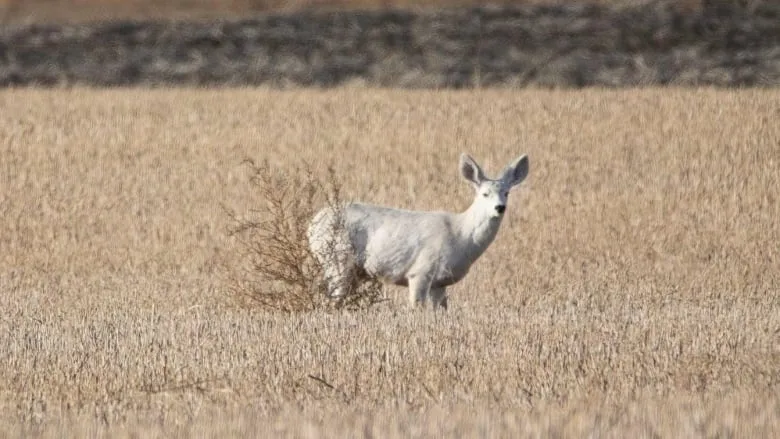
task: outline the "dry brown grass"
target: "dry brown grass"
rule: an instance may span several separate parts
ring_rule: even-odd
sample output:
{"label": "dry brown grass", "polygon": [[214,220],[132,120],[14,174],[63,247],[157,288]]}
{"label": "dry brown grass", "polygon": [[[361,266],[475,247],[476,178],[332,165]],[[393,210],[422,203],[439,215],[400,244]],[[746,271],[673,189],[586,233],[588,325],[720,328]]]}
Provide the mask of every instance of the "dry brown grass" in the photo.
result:
{"label": "dry brown grass", "polygon": [[[100,20],[131,19],[208,19],[245,16],[254,14],[272,12],[286,12],[317,9],[361,9],[406,8],[416,9],[482,5],[487,4],[531,4],[562,3],[558,0],[495,0],[487,2],[479,0],[425,0],[421,1],[409,0],[234,0],[226,1],[204,0],[50,0],[0,0],[0,23],[63,22],[78,22]],[[643,4],[653,0],[563,0],[568,3],[614,4],[629,6]],[[695,10],[701,7],[702,0],[682,0],[677,2],[682,9]],[[758,3],[766,0],[751,0],[749,4]]]}
{"label": "dry brown grass", "polygon": [[[780,227],[777,188],[780,183],[780,92],[776,90],[700,90],[399,92],[359,89],[325,91],[205,90],[7,90],[0,93],[0,380],[0,435],[233,436],[267,433],[288,437],[345,436],[419,437],[442,433],[454,436],[769,437],[780,435]],[[226,234],[229,221],[220,204],[243,211],[253,198],[242,160],[247,157],[284,169],[305,159],[321,178],[332,164],[347,196],[406,208],[463,209],[471,191],[458,177],[456,165],[459,152],[469,151],[491,172],[520,152],[530,154],[531,175],[512,199],[499,237],[463,282],[452,288],[449,313],[416,312],[406,308],[402,289],[390,288],[390,301],[368,311],[282,315],[231,306],[219,267],[237,256]]]}

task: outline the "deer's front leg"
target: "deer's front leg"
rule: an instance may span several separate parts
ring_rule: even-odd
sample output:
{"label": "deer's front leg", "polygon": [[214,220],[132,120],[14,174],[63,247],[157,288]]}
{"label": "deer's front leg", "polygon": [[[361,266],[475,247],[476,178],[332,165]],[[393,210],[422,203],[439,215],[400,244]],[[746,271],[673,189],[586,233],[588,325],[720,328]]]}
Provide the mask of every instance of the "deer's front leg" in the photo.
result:
{"label": "deer's front leg", "polygon": [[446,292],[446,287],[437,287],[435,288],[430,288],[429,296],[432,306],[434,310],[440,308],[446,310],[448,306]]}
{"label": "deer's front leg", "polygon": [[409,292],[409,301],[411,306],[424,305],[428,296],[430,288],[430,281],[428,277],[423,275],[415,275],[408,278]]}

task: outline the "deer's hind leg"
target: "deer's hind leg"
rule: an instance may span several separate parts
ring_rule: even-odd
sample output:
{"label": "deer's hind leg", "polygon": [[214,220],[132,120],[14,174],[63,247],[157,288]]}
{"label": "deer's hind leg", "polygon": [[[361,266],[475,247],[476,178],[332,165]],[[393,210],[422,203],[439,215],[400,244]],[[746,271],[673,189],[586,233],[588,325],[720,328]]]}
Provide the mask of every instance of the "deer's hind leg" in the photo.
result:
{"label": "deer's hind leg", "polygon": [[352,289],[356,281],[356,274],[357,268],[352,253],[352,247],[348,237],[339,230],[328,238],[318,242],[316,254],[323,271],[323,276],[326,283],[328,296],[332,298],[338,298],[345,297]]}
{"label": "deer's hind leg", "polygon": [[357,269],[349,252],[342,248],[337,251],[333,251],[329,256],[327,264],[324,264],[323,270],[323,274],[328,286],[328,295],[332,298],[340,298],[344,297],[353,290],[356,285],[357,279]]}

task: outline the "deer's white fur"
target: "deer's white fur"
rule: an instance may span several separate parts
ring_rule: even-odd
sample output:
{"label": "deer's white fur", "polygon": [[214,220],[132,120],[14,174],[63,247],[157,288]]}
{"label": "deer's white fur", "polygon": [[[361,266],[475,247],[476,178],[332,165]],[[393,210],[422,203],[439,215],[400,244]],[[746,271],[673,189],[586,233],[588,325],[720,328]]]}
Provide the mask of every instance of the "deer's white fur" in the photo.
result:
{"label": "deer's white fur", "polygon": [[505,211],[509,190],[523,181],[528,174],[529,162],[524,154],[506,167],[499,179],[488,179],[478,164],[468,154],[462,154],[460,160],[460,173],[475,189],[475,197],[470,207],[462,213],[411,211],[358,203],[326,207],[314,216],[308,230],[310,249],[323,268],[330,297],[342,297],[363,276],[377,278],[396,285],[408,286],[410,303],[423,304],[428,298],[434,307],[447,307],[446,287],[460,281],[495,238]]}

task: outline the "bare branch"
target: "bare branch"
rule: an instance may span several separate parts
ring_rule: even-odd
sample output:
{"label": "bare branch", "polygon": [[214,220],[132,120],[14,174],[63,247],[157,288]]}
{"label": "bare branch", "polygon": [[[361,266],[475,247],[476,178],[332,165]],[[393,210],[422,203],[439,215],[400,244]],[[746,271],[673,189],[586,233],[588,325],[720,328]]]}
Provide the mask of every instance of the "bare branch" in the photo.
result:
{"label": "bare branch", "polygon": [[249,172],[249,181],[252,192],[257,198],[257,204],[243,216],[223,206],[229,221],[227,235],[232,238],[239,253],[239,267],[229,267],[231,271],[229,275],[230,291],[241,304],[275,311],[290,312],[310,311],[318,308],[347,309],[360,309],[381,302],[381,284],[377,281],[368,281],[354,286],[347,296],[336,299],[328,299],[320,285],[323,273],[312,254],[308,244],[307,233],[309,223],[318,206],[341,206],[341,187],[336,178],[335,170],[329,167],[326,182],[319,180],[308,163],[285,172],[275,169],[266,161],[258,163],[251,160],[244,160]]}

